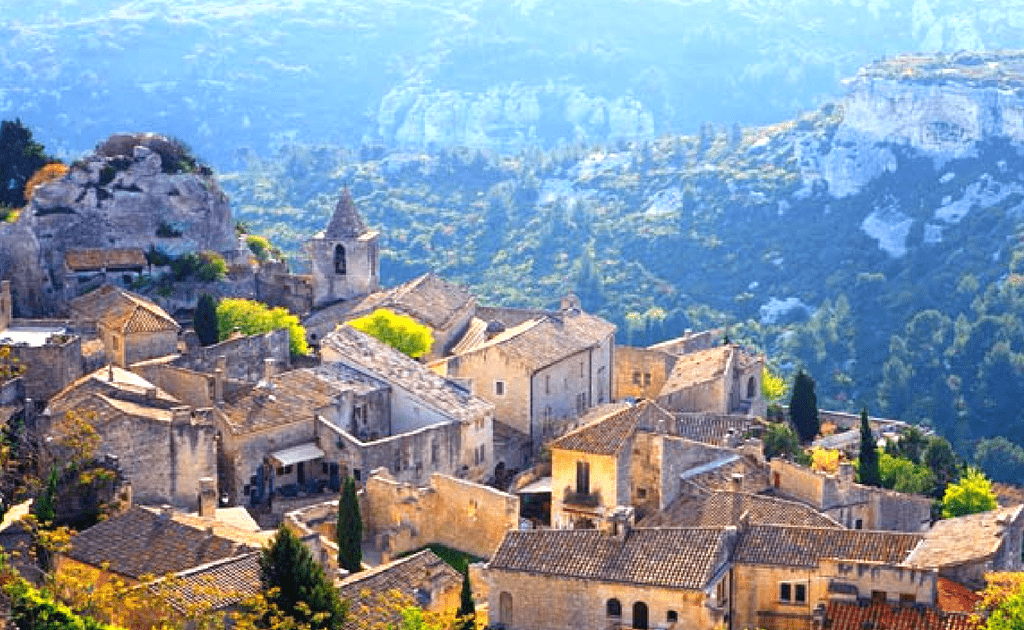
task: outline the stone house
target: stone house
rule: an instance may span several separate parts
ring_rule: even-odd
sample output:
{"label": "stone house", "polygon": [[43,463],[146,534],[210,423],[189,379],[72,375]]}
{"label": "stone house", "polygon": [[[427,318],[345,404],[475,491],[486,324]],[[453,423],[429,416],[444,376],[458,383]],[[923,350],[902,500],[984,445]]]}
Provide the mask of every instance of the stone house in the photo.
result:
{"label": "stone house", "polygon": [[[76,248],[67,250],[64,257],[65,266],[64,277],[68,280],[66,287],[69,293],[66,299],[71,299],[103,284],[112,284],[126,287],[139,278],[149,265],[144,250],[137,248]],[[70,282],[73,277],[74,283]]]}
{"label": "stone house", "polygon": [[[62,421],[69,412],[92,425],[100,439],[97,455],[109,454],[116,456],[123,474],[132,485],[134,496],[141,502],[195,507],[200,491],[199,478],[217,476],[216,430],[207,410],[195,410],[144,379],[123,369],[111,366],[80,379],[53,397],[39,420],[40,434],[59,440],[65,429]],[[61,457],[62,453],[53,451],[50,457]]]}
{"label": "stone house", "polygon": [[460,341],[453,356],[434,364],[435,369],[451,378],[464,379],[471,383],[472,393],[494,404],[496,420],[521,435],[526,452],[507,451],[499,455],[499,461],[509,468],[521,466],[549,440],[563,433],[573,421],[594,407],[611,401],[615,325],[579,310],[578,302],[571,296],[562,302],[562,311],[516,311],[512,309],[478,309],[478,313],[496,317],[486,328],[492,332],[476,340]]}
{"label": "stone house", "polygon": [[71,301],[72,318],[76,326],[82,329],[94,327],[105,348],[109,360],[120,367],[127,367],[134,363],[177,353],[179,326],[175,320],[157,305],[142,297],[112,285],[104,285],[99,288]]}
{"label": "stone house", "polygon": [[842,463],[837,474],[822,473],[776,457],[769,463],[771,492],[781,497],[804,503],[829,516],[846,527],[856,529],[915,532],[927,530],[931,524],[931,499],[923,496],[902,493],[856,483],[853,465]]}
{"label": "stone house", "polygon": [[765,416],[766,404],[761,392],[761,382],[764,360],[762,356],[749,353],[735,343],[689,353],[678,356],[667,380],[655,398],[661,406],[670,411]]}
{"label": "stone house", "polygon": [[677,360],[677,356],[664,351],[626,346],[617,346],[615,355],[613,400],[651,400],[656,398],[668,379]]}
{"label": "stone house", "polygon": [[710,630],[726,623],[731,592],[729,558],[736,536],[736,528],[631,528],[624,520],[603,530],[534,530],[509,532],[485,569],[490,622],[510,630],[573,630],[577,628],[684,628],[696,630]]}

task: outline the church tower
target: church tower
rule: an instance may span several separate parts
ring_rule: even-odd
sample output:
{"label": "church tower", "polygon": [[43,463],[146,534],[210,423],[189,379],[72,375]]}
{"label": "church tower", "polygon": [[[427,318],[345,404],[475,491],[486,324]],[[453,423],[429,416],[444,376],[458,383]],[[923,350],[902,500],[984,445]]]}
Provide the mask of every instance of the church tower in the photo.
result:
{"label": "church tower", "polygon": [[331,219],[324,232],[319,233],[312,238],[309,245],[312,269],[313,301],[314,308],[324,306],[337,301],[364,296],[379,289],[379,262],[378,233],[367,229],[353,203],[347,186],[342,192]]}

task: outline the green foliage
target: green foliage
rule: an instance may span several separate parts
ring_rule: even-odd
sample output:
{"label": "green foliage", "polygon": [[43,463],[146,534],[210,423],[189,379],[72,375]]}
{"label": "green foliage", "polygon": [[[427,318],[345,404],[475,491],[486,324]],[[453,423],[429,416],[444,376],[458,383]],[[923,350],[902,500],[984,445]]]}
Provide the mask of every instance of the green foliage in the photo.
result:
{"label": "green foliage", "polygon": [[882,484],[881,473],[879,467],[879,455],[875,437],[870,426],[866,409],[862,409],[860,427],[860,448],[858,456],[858,481],[863,484],[877,487]]}
{"label": "green foliage", "polygon": [[928,445],[928,440],[921,431],[921,430],[914,426],[903,428],[897,440],[889,441],[886,444],[886,452],[895,457],[901,457],[907,459],[915,464],[921,464],[924,452]]}
{"label": "green foliage", "polygon": [[1024,448],[1013,443],[1004,437],[999,437],[980,440],[974,449],[973,463],[995,481],[1019,484],[1024,477]]}
{"label": "green foliage", "polygon": [[342,568],[354,573],[362,570],[362,554],[361,550],[362,534],[362,524],[355,481],[351,476],[345,478],[339,499],[337,527],[338,565]]}
{"label": "green foliage", "polygon": [[936,496],[941,497],[949,483],[957,481],[960,476],[960,463],[948,440],[937,436],[931,436],[922,456],[922,463],[931,470],[936,482]]}
{"label": "green foliage", "polygon": [[946,488],[942,501],[942,518],[950,518],[994,510],[997,506],[996,496],[992,488],[991,482],[977,469],[969,468],[957,483],[949,484]]}
{"label": "green foliage", "polygon": [[170,265],[173,259],[165,252],[156,248],[152,243],[145,254],[148,266],[165,266]]}
{"label": "green foliage", "polygon": [[785,379],[773,372],[766,366],[762,369],[761,389],[763,397],[771,404],[775,404],[784,398],[788,391],[788,387]]}
{"label": "green foliage", "polygon": [[798,437],[788,424],[784,423],[774,423],[770,425],[764,439],[763,448],[765,457],[770,460],[776,457],[785,457],[795,460],[801,451]]}
{"label": "green foliage", "polygon": [[264,237],[250,234],[246,236],[246,242],[249,249],[260,262],[265,262],[269,260],[271,256],[272,247],[268,239]]}
{"label": "green foliage", "polygon": [[818,415],[818,405],[814,380],[805,372],[801,368],[795,376],[790,403],[790,418],[802,443],[813,440],[818,434],[820,430],[820,423]]}
{"label": "green foliage", "polygon": [[219,339],[218,319],[215,300],[211,295],[205,293],[200,296],[198,301],[193,320],[194,328],[200,342],[204,346],[208,346],[217,343]]}
{"label": "green foliage", "polygon": [[25,198],[25,187],[30,178],[47,163],[55,161],[45,154],[43,146],[33,140],[31,131],[21,123],[20,118],[13,121],[0,121],[0,205],[12,208],[23,206]]}
{"label": "green foliage", "polygon": [[174,279],[180,281],[195,280],[201,282],[213,282],[225,279],[227,272],[227,264],[221,255],[215,252],[206,251],[197,253],[189,253],[174,259],[170,263]]}
{"label": "green foliage", "polygon": [[101,623],[91,618],[79,615],[63,604],[54,601],[19,577],[8,574],[3,591],[10,601],[10,618],[15,627],[36,630],[117,630],[117,627]]}
{"label": "green foliage", "polygon": [[394,313],[386,309],[378,309],[369,315],[350,321],[350,325],[358,330],[370,335],[413,358],[417,358],[429,352],[433,342],[433,338],[430,328],[417,322],[409,316]]}
{"label": "green foliage", "polygon": [[464,572],[460,594],[460,604],[457,613],[458,620],[456,626],[456,630],[476,630],[476,613],[468,571]]}
{"label": "green foliage", "polygon": [[227,298],[220,301],[216,308],[220,340],[226,340],[235,329],[246,335],[257,335],[279,329],[287,329],[289,333],[289,341],[290,351],[293,356],[306,355],[309,351],[305,336],[305,329],[300,325],[297,317],[281,307],[271,308],[259,302],[237,298]]}
{"label": "green foliage", "polygon": [[1019,630],[1024,627],[1024,573],[990,573],[985,575],[986,588],[982,593],[982,599],[978,607],[978,611],[983,613],[981,617],[983,621],[978,627],[982,630]]}
{"label": "green foliage", "polygon": [[927,495],[933,495],[935,486],[935,479],[933,474],[927,466],[917,464],[906,458],[893,456],[887,453],[882,453],[879,458],[880,486],[900,492]]}
{"label": "green foliage", "polygon": [[161,221],[158,226],[155,233],[157,237],[164,238],[175,238],[180,237],[184,234],[182,231],[163,221]]}
{"label": "green foliage", "polygon": [[264,548],[260,557],[261,580],[268,601],[285,615],[314,629],[335,629],[340,627],[344,619],[345,613],[343,604],[331,581],[303,543],[282,524],[268,546]]}
{"label": "green foliage", "polygon": [[21,364],[17,357],[13,356],[11,349],[7,346],[0,347],[0,384],[25,373],[25,366]]}
{"label": "green foliage", "polygon": [[55,508],[54,501],[57,493],[59,474],[58,469],[55,465],[51,470],[47,479],[46,486],[43,491],[34,503],[33,510],[36,517],[41,523],[53,523],[55,519]]}

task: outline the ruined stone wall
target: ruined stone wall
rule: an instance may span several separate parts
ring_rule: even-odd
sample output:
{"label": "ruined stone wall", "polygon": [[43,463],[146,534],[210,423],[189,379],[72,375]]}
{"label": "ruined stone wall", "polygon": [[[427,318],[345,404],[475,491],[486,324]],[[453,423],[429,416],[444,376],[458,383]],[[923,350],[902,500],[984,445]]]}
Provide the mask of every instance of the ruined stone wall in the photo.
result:
{"label": "ruined stone wall", "polygon": [[367,482],[360,499],[361,514],[364,522],[364,537],[392,557],[421,548],[427,544],[438,543],[480,558],[491,558],[507,531],[518,528],[519,501],[517,497],[483,485],[441,474],[430,475],[429,485],[422,487],[399,482],[388,476],[375,474]]}
{"label": "ruined stone wall", "polygon": [[913,603],[936,606],[938,595],[937,585],[938,571],[934,569],[924,569],[901,566],[890,566],[878,563],[845,561],[833,559],[823,559],[820,563],[820,575],[829,578],[832,584],[840,584],[856,589],[856,593],[848,593],[834,592],[830,598],[851,601],[855,601],[859,598],[869,600],[874,592],[884,592],[888,603],[895,605],[901,605],[901,596],[913,596]]}
{"label": "ruined stone wall", "polygon": [[[900,493],[873,488],[865,488],[869,494],[871,512],[868,518],[870,525],[865,526],[875,529],[890,531],[914,532],[927,531],[931,526],[931,506],[932,502],[929,497]],[[1020,559],[1020,552],[1015,556]]]}
{"label": "ruined stone wall", "polygon": [[132,372],[139,375],[158,388],[167,392],[185,404],[195,408],[208,408],[213,406],[213,376],[199,373],[163,363],[137,363],[130,368]]}
{"label": "ruined stone wall", "polygon": [[261,335],[245,336],[228,340],[209,346],[192,349],[174,362],[176,366],[200,372],[214,373],[218,357],[223,356],[227,358],[226,369],[226,378],[256,383],[264,377],[265,363],[267,358],[275,360],[275,368],[279,373],[290,365],[288,330],[280,329]]}
{"label": "ruined stone wall", "polygon": [[830,505],[825,503],[825,492],[826,478],[802,466],[775,457],[770,462],[770,484],[780,495],[808,504],[816,509],[821,510]]}
{"label": "ruined stone wall", "polygon": [[263,264],[255,277],[255,292],[257,300],[273,307],[282,307],[297,315],[307,314],[311,309],[313,304],[313,289],[311,276],[288,273],[286,265]]}
{"label": "ruined stone wall", "polygon": [[26,369],[23,375],[26,396],[38,401],[46,401],[77,379],[83,375],[83,368],[81,338],[77,336],[59,336],[40,346],[28,346],[10,345],[11,353]]}
{"label": "ruined stone wall", "polygon": [[675,363],[675,357],[666,352],[628,346],[615,346],[613,400],[633,399],[640,400],[655,400],[665,383]]}

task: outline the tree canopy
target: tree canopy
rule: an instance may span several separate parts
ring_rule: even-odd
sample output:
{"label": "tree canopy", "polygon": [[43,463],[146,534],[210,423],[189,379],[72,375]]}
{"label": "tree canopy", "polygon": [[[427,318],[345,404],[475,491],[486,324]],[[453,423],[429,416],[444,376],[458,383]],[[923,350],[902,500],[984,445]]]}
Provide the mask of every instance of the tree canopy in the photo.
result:
{"label": "tree canopy", "polygon": [[374,337],[392,347],[413,358],[417,358],[429,352],[433,343],[433,338],[430,328],[405,315],[397,314],[386,309],[378,309],[369,315],[350,321],[350,325],[359,330]]}
{"label": "tree canopy", "polygon": [[57,161],[45,154],[43,146],[33,140],[31,131],[21,123],[20,118],[13,121],[0,121],[0,206],[19,207],[23,205],[25,200],[25,187],[30,178],[47,163]]}
{"label": "tree canopy", "polygon": [[211,295],[204,293],[199,298],[195,312],[193,322],[194,328],[200,342],[204,346],[214,345],[219,339],[218,320],[215,301]]}
{"label": "tree canopy", "polygon": [[311,629],[333,629],[340,628],[345,616],[345,607],[330,579],[306,547],[292,532],[282,525],[268,546],[262,552],[260,558],[261,580],[267,599],[273,607],[299,623],[308,624]]}
{"label": "tree canopy", "polygon": [[801,369],[795,376],[790,403],[790,416],[801,442],[807,442],[815,438],[820,430],[820,423],[818,415],[818,404],[815,392],[815,383],[812,377]]}
{"label": "tree canopy", "polygon": [[959,481],[948,485],[942,500],[942,518],[950,518],[983,512],[995,509],[997,505],[996,497],[989,479],[978,469],[969,468]]}
{"label": "tree canopy", "polygon": [[338,563],[340,567],[354,573],[362,569],[362,554],[361,550],[362,532],[362,524],[356,489],[355,480],[351,477],[346,477],[340,494],[337,525]]}
{"label": "tree canopy", "polygon": [[800,452],[800,448],[799,441],[796,435],[786,422],[771,424],[764,439],[763,449],[765,457],[769,460],[780,456],[795,459]]}
{"label": "tree canopy", "polygon": [[307,355],[309,351],[305,336],[305,329],[301,326],[297,317],[281,307],[271,308],[264,304],[253,300],[237,298],[225,298],[218,304],[216,309],[220,341],[227,339],[236,328],[244,334],[251,335],[261,334],[279,329],[287,329],[289,333],[289,346],[292,355]]}
{"label": "tree canopy", "polygon": [[762,369],[761,389],[763,397],[771,404],[777,403],[784,398],[788,390],[788,386],[784,378],[773,372],[766,366]]}
{"label": "tree canopy", "polygon": [[877,487],[881,485],[881,474],[879,466],[879,454],[875,438],[869,423],[866,409],[862,409],[860,427],[860,448],[858,458],[858,474],[860,483]]}

